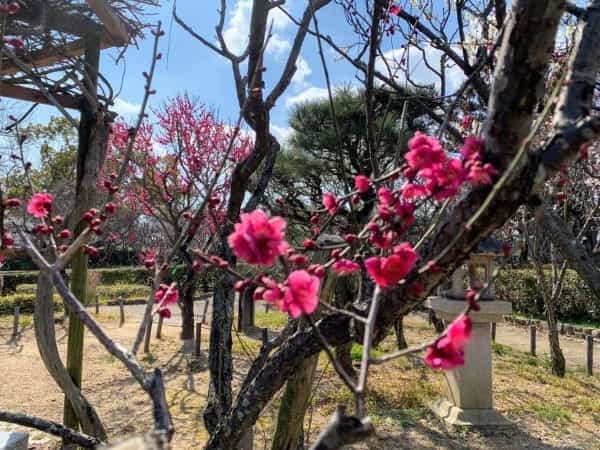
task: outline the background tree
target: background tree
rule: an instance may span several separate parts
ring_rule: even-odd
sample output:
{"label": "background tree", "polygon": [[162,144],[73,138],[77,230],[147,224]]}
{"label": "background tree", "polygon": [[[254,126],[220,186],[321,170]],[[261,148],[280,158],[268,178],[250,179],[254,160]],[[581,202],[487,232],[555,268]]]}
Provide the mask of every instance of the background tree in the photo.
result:
{"label": "background tree", "polygon": [[[275,199],[282,199],[286,207],[286,215],[293,219],[288,207],[293,207],[292,212],[298,211],[305,223],[309,210],[321,208],[323,193],[330,192],[337,196],[343,195],[353,188],[355,175],[372,173],[371,158],[367,144],[367,119],[364,106],[365,100],[364,90],[348,87],[335,90],[331,103],[327,99],[303,103],[294,109],[290,118],[291,135],[276,162],[273,179],[268,191],[269,205],[275,211],[279,212]],[[374,156],[380,163],[381,169],[385,171],[402,159],[408,139],[418,130],[425,130],[424,110],[420,103],[414,102],[413,97],[421,95],[423,102],[433,107],[435,100],[431,99],[432,91],[424,89],[408,92],[407,96],[401,98],[389,90],[381,89],[375,94],[375,125],[378,135]],[[332,118],[332,108],[335,114]]]}
{"label": "background tree", "polygon": [[[214,244],[210,238],[223,224],[223,199],[227,197],[230,187],[232,170],[235,163],[244,159],[250,150],[253,141],[246,135],[233,136],[233,129],[222,122],[204,105],[184,94],[169,100],[161,108],[154,110],[154,117],[148,120],[138,134],[124,182],[122,202],[132,212],[138,215],[138,224],[147,228],[153,226],[160,239],[153,239],[144,243],[146,247],[142,253],[141,262],[149,268],[161,263],[167,251],[175,246],[178,238],[191,223],[194,231],[193,247],[205,249]],[[193,255],[185,250],[180,256],[186,270],[182,272],[172,271],[171,278],[180,281],[182,318],[182,329],[181,338],[186,352],[192,352],[195,326],[193,305],[199,269],[194,263]],[[125,123],[119,123],[114,126],[109,148],[108,163],[104,169],[103,182],[109,185],[114,176],[114,167],[118,167],[127,148],[129,128]],[[209,208],[202,218],[193,218],[194,211],[204,202],[209,202]]]}

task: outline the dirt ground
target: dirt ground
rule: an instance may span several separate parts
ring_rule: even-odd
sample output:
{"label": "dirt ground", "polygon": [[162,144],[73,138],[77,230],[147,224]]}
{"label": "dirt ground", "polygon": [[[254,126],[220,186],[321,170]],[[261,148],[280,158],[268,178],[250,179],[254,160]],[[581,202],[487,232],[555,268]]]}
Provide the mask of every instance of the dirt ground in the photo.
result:
{"label": "dirt ground", "polygon": [[[395,361],[387,365],[374,367],[370,381],[369,411],[377,430],[375,437],[352,448],[363,449],[600,449],[600,378],[587,376],[579,370],[571,371],[565,379],[560,380],[552,376],[544,359],[531,357],[502,346],[495,346],[495,396],[497,408],[514,424],[510,428],[496,432],[474,431],[462,428],[449,429],[431,415],[426,408],[427,403],[442,393],[443,375],[425,368],[418,359]],[[58,421],[62,420],[63,396],[47,373],[37,352],[30,318],[24,316],[22,333],[16,345],[8,343],[11,331],[10,318],[0,318],[0,356],[1,360],[0,409],[19,411]],[[93,337],[86,335],[84,376],[84,392],[97,408],[111,439],[116,440],[128,434],[148,430],[151,426],[151,415],[146,396],[117,360],[106,353]],[[179,352],[178,327],[164,326],[162,340],[153,340],[152,353],[144,358],[144,364],[164,369],[168,397],[176,429],[172,448],[181,450],[201,448],[206,436],[201,415],[206,401],[208,374],[203,360],[192,371],[187,360]],[[337,379],[326,359],[322,356],[314,394],[305,424],[307,443],[314,439],[338,403],[350,402],[351,398]],[[276,397],[255,426],[255,449],[269,448],[278,402]],[[131,319],[120,329],[117,315],[104,313],[98,317],[110,334],[126,346],[131,345],[136,327]],[[234,335],[236,378],[241,379],[248,365],[248,356],[258,348],[257,341]],[[414,342],[433,333],[421,320],[409,320],[406,327],[408,340]],[[55,449],[57,441],[40,432],[32,431],[33,449]],[[66,347],[65,327],[56,325],[61,351]],[[378,351],[393,350],[393,340],[389,338]],[[202,349],[206,350],[209,329],[204,328]],[[14,429],[11,425],[0,424],[0,429]]]}

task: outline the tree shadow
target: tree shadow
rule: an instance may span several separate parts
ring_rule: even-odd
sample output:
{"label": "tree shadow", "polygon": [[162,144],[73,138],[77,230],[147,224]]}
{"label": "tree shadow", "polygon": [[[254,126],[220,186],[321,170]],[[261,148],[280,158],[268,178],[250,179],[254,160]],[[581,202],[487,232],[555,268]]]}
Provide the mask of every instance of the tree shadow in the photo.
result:
{"label": "tree shadow", "polygon": [[503,450],[521,448],[533,448],[537,450],[581,450],[581,446],[549,444],[527,432],[516,424],[511,422],[501,428],[479,427],[455,427],[449,426],[429,412],[426,417],[416,422],[404,425],[401,432],[376,432],[376,436],[370,439],[367,445],[370,450],[426,449],[450,449],[457,450],[492,449]]}

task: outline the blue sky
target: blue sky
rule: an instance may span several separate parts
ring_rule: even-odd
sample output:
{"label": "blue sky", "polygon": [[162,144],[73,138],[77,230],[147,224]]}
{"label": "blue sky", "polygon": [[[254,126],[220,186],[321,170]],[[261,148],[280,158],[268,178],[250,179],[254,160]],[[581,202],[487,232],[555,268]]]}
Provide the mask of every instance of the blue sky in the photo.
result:
{"label": "blue sky", "polygon": [[[194,39],[171,19],[172,1],[165,1],[161,7],[149,12],[148,21],[154,23],[161,19],[166,35],[161,39],[160,46],[163,57],[159,62],[153,86],[158,94],[152,98],[152,105],[156,106],[169,97],[186,92],[205,103],[218,112],[222,119],[233,123],[238,115],[238,107],[235,95],[233,79],[228,61],[213,52]],[[152,35],[138,42],[138,48],[130,47],[126,53],[125,62],[115,65],[114,58],[118,53],[118,49],[104,50],[101,60],[101,70],[120,94],[114,109],[127,118],[133,118],[143,95],[143,83],[142,72],[148,69],[151,53]],[[295,78],[272,112],[272,131],[281,138],[285,137],[289,129],[287,125],[289,115],[296,103],[326,96],[325,83],[315,38],[308,35],[303,48]],[[270,18],[273,24],[273,33],[266,56],[267,71],[265,75],[267,92],[279,76],[297,28],[281,11],[273,10]],[[211,40],[216,40],[214,29],[218,19],[217,9],[221,2],[216,0],[179,0],[177,7],[179,15],[200,34]],[[224,36],[232,50],[238,50],[244,47],[247,40],[249,20],[252,0],[228,0],[228,9]],[[330,35],[341,45],[354,43],[355,38],[346,21],[341,7],[333,2],[318,13],[320,29],[325,34]],[[339,86],[359,83],[354,69],[334,55],[333,51],[323,44],[333,86]],[[42,123],[58,112],[50,107],[39,107],[30,120]],[[303,0],[287,0],[285,8],[296,17],[300,17],[307,2]],[[415,76],[422,81],[431,78],[423,64],[415,64]],[[390,51],[400,48],[400,43],[392,41],[387,44]],[[451,80],[460,78],[451,75]]]}
{"label": "blue sky", "polygon": [[[205,103],[218,112],[224,121],[234,122],[239,112],[229,62],[199,43],[171,19],[172,2],[168,1],[146,18],[154,24],[161,19],[166,35],[160,40],[160,47],[163,57],[158,64],[153,86],[158,92],[152,99],[152,105],[157,105],[169,97],[186,92]],[[120,91],[119,98],[115,104],[115,110],[127,118],[133,118],[143,95],[143,78],[141,74],[148,69],[152,46],[152,37],[148,32],[146,38],[138,42],[138,48],[130,47],[126,54],[125,63],[115,64],[116,49],[104,50],[101,59],[102,74],[110,80],[115,91]],[[272,112],[272,122],[274,130],[281,137],[285,136],[289,114],[296,102],[325,96],[325,83],[314,37],[308,36],[299,60],[297,73],[291,85]],[[266,57],[267,71],[265,75],[268,91],[278,77],[283,67],[297,27],[280,12],[274,12],[271,17],[274,31]],[[220,2],[212,0],[180,0],[177,5],[178,14],[199,33],[211,40],[215,39],[214,27],[218,19],[217,8]],[[241,49],[247,41],[251,0],[229,0],[225,33],[226,40],[233,50]],[[334,34],[339,42],[350,42],[352,37],[339,6],[333,4],[319,12],[320,28]],[[325,48],[333,85],[341,85],[356,82],[354,71],[344,62],[334,60],[332,51]],[[50,115],[57,115],[56,110],[50,107],[39,107],[30,120],[37,122],[46,121]],[[286,8],[296,17],[300,16],[306,3],[304,0],[288,0]],[[19,110],[27,107],[23,104],[19,104]]]}
{"label": "blue sky", "polygon": [[[183,93],[187,93],[208,105],[225,121],[234,123],[239,113],[229,62],[205,47],[177,25],[171,18],[173,1],[162,1],[162,6],[148,12],[147,21],[154,24],[161,19],[166,35],[161,39],[160,46],[163,57],[158,63],[153,87],[158,93],[152,99],[152,105],[157,106],[167,98]],[[114,58],[120,49],[112,49],[102,52],[101,70],[120,94],[113,108],[127,119],[133,119],[143,96],[144,79],[141,74],[148,69],[151,55],[152,37],[148,32],[146,38],[138,42],[138,48],[130,46],[122,63],[115,65]],[[298,102],[326,96],[325,83],[315,38],[309,35],[305,41],[294,80],[271,113],[272,131],[282,139],[289,130],[287,123],[290,112]],[[285,59],[297,28],[281,11],[273,10],[270,17],[274,30],[266,55],[266,91],[268,92],[278,78],[285,63]],[[212,41],[216,41],[214,28],[218,20],[219,0],[179,0],[177,4],[178,13],[197,32]],[[247,41],[248,29],[252,0],[229,0],[225,28],[225,38],[232,50],[241,50]],[[352,44],[357,40],[346,21],[340,6],[333,2],[318,12],[321,33],[332,36],[339,46]],[[324,44],[325,53],[333,86],[359,85],[356,71]],[[423,62],[420,51],[412,49],[409,58],[412,77],[422,83],[436,83],[436,79]],[[401,42],[397,34],[385,40],[384,50],[392,59],[401,53]],[[457,68],[447,67],[447,80],[450,93],[459,86],[464,77]],[[43,123],[58,111],[50,107],[40,107],[30,120]],[[295,17],[300,17],[307,0],[287,0],[285,6]],[[431,62],[439,64],[439,51],[425,45],[424,50]],[[21,104],[18,108],[24,110],[28,105]],[[386,70],[382,64],[379,69]]]}

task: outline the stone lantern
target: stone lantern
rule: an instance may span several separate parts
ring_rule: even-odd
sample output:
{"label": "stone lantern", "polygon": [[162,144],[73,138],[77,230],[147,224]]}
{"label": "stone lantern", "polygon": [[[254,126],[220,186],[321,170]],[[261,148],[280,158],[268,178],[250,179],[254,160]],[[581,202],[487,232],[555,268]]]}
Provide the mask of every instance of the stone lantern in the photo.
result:
{"label": "stone lantern", "polygon": [[[469,312],[473,325],[472,336],[465,349],[465,365],[447,372],[447,398],[435,401],[432,405],[432,410],[449,424],[456,425],[489,426],[499,426],[509,424],[493,407],[492,381],[491,334],[491,323],[503,321],[503,316],[511,312],[511,303],[495,300],[495,293],[492,283],[480,294],[480,310]],[[479,245],[477,252],[473,253],[465,265],[458,268],[451,276],[449,282],[438,290],[438,295],[427,299],[426,305],[434,311],[436,315],[448,324],[466,309],[466,296],[469,286],[484,286],[493,275],[495,258],[501,254],[501,243],[494,239],[488,238]]]}

